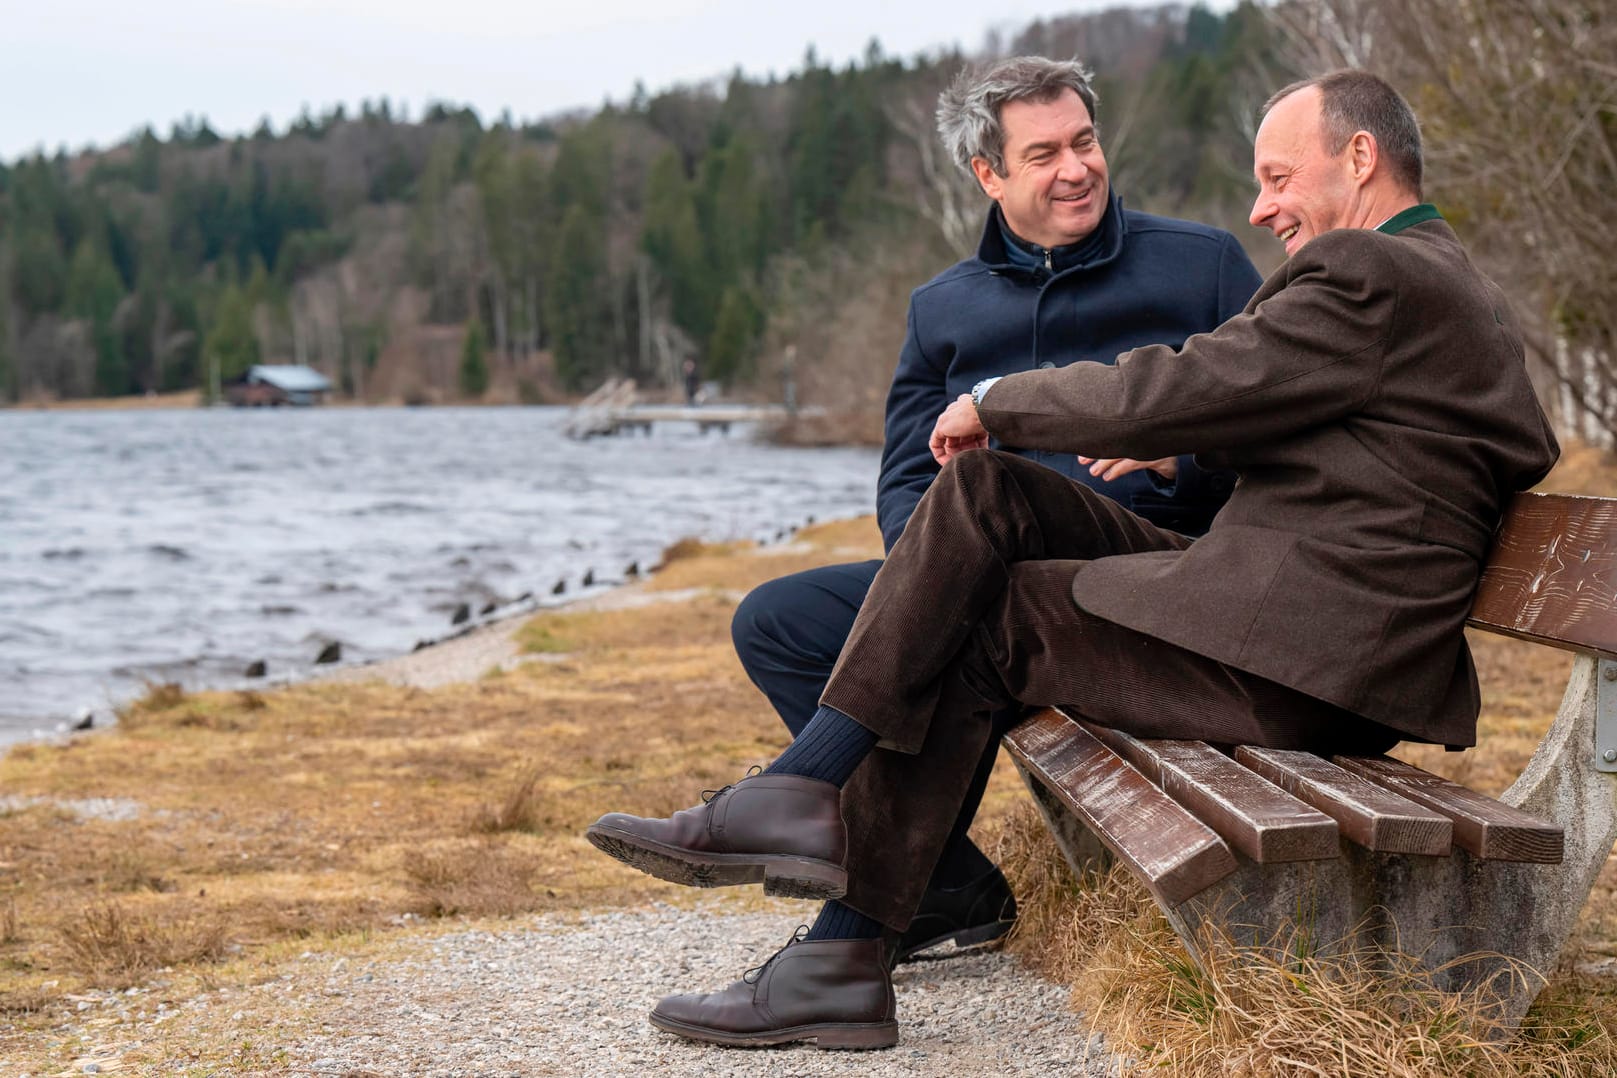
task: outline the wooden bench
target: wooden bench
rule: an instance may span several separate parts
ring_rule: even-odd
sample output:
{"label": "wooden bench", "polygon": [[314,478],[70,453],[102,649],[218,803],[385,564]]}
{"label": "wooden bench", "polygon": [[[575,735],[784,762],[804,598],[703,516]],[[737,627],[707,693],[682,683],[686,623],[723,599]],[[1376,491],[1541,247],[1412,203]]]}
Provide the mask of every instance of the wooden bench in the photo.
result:
{"label": "wooden bench", "polygon": [[1402,951],[1449,991],[1482,985],[1499,1000],[1507,1023],[1518,1023],[1554,966],[1617,836],[1617,509],[1617,499],[1527,494],[1513,501],[1486,564],[1468,625],[1577,653],[1558,715],[1519,779],[1498,801],[1390,757],[1326,759],[1306,753],[1241,746],[1230,754],[1200,742],[1139,740],[1060,709],[1040,710],[1004,739],[1067,860],[1078,872],[1115,857],[1142,880],[1194,957],[1211,927],[1242,945],[1324,953],[1347,945]]}

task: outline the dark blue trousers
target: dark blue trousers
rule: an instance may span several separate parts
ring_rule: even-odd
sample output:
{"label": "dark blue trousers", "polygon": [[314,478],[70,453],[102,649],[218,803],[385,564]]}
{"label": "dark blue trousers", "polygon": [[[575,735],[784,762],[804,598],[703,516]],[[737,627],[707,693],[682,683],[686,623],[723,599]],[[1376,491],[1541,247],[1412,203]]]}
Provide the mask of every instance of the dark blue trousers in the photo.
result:
{"label": "dark blue trousers", "polygon": [[[821,567],[780,578],[757,587],[740,603],[732,623],[732,636],[736,652],[753,683],[764,693],[794,737],[810,722],[865,596],[882,562],[878,560]],[[992,738],[984,754],[931,880],[932,886],[955,887],[979,878],[992,864],[967,835],[995,761],[999,739]],[[999,717],[1003,731],[1015,717],[1015,712]]]}

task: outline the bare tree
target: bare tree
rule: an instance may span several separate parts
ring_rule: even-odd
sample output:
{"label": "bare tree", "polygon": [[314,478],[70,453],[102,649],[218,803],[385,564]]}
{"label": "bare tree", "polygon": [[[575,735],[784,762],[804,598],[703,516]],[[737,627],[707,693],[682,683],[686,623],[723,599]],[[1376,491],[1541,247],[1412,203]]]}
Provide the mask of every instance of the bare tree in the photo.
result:
{"label": "bare tree", "polygon": [[975,249],[982,224],[986,200],[976,180],[961,169],[944,151],[935,127],[936,91],[941,87],[926,85],[919,92],[891,101],[886,110],[889,120],[902,139],[904,148],[915,155],[915,193],[917,208],[923,218],[935,224],[949,250],[964,258]]}
{"label": "bare tree", "polygon": [[1539,373],[1552,387],[1545,400],[1563,428],[1610,447],[1617,416],[1617,266],[1609,253],[1617,247],[1617,23],[1604,0],[1454,0],[1448,3],[1412,5],[1400,0],[1293,0],[1270,9],[1302,70],[1318,72],[1335,66],[1359,66],[1382,73],[1404,91],[1421,117],[1427,146],[1428,189],[1453,223],[1464,233],[1477,261],[1512,293]]}

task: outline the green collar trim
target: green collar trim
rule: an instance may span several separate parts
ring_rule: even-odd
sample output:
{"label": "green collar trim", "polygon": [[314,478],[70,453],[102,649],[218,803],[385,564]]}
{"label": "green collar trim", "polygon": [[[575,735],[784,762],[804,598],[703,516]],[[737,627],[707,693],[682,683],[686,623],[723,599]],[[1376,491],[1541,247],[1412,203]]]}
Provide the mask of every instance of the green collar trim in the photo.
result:
{"label": "green collar trim", "polygon": [[1428,221],[1443,219],[1441,214],[1433,204],[1423,203],[1403,210],[1379,226],[1376,230],[1388,234],[1396,234],[1414,225]]}

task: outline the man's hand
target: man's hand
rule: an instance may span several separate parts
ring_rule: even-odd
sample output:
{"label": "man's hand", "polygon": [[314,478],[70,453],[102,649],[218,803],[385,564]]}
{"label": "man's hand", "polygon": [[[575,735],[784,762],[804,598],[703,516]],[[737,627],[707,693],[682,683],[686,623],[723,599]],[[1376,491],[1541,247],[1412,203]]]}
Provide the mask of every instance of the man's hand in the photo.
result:
{"label": "man's hand", "polygon": [[1167,480],[1172,481],[1177,477],[1177,458],[1172,456],[1150,461],[1140,461],[1128,458],[1091,458],[1079,455],[1078,460],[1080,464],[1089,466],[1090,474],[1109,482],[1129,473],[1145,469],[1150,469]]}
{"label": "man's hand", "polygon": [[930,450],[940,466],[959,454],[970,449],[987,448],[989,437],[978,416],[976,407],[969,393],[960,395],[938,418],[929,441]]}

